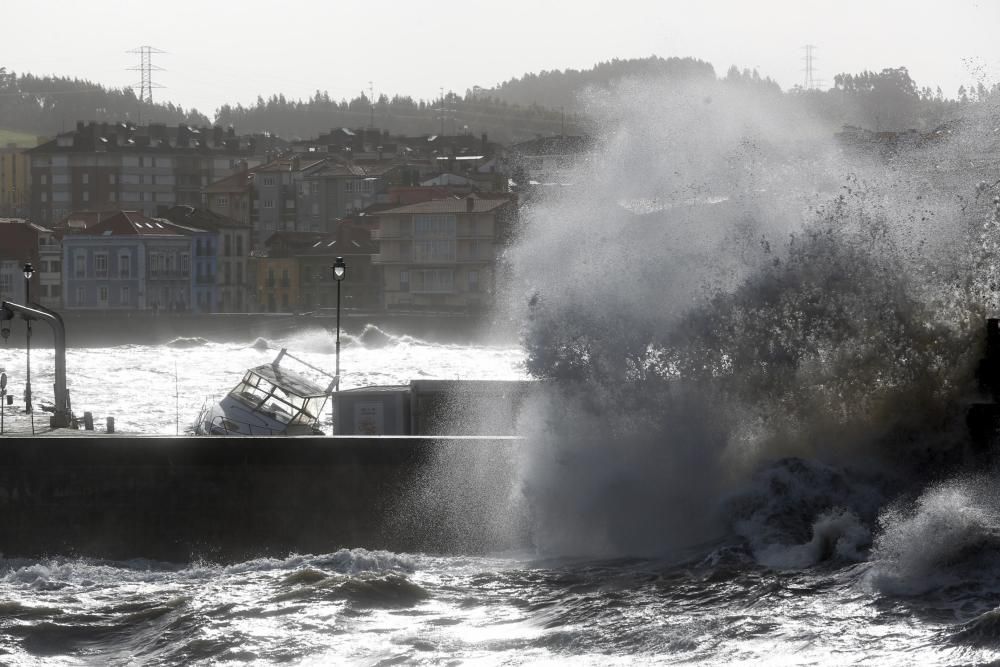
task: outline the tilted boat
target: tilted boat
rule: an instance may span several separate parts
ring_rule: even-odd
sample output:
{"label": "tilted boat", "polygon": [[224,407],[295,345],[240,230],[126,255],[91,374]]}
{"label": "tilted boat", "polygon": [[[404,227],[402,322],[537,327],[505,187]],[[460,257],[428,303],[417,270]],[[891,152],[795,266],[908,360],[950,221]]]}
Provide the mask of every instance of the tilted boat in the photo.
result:
{"label": "tilted boat", "polygon": [[[195,433],[205,435],[323,435],[318,425],[326,403],[337,383],[337,378],[288,353],[283,348],[273,362],[248,369],[240,382],[221,400],[214,403],[206,402],[199,415],[195,427]],[[296,372],[279,365],[286,356],[332,379],[329,385],[325,388]]]}

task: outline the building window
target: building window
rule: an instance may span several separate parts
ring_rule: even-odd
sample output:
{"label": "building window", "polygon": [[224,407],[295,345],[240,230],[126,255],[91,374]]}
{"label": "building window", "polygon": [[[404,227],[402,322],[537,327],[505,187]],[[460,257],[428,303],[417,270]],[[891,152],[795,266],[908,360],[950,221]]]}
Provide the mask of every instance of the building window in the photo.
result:
{"label": "building window", "polygon": [[52,260],[50,263],[50,272],[55,273],[61,273],[61,260]]}
{"label": "building window", "polygon": [[114,174],[108,174],[109,184],[113,184],[112,185],[116,184],[116,175]]}
{"label": "building window", "polygon": [[61,285],[56,284],[51,286],[51,289],[50,293],[51,297],[55,298],[59,298],[62,296],[61,289]]}
{"label": "building window", "polygon": [[452,240],[424,240],[413,242],[413,261],[421,263],[455,262],[456,254],[456,243]]}
{"label": "building window", "polygon": [[11,274],[7,273],[0,273],[0,295],[9,294],[12,290],[13,278]]}
{"label": "building window", "polygon": [[48,182],[48,177],[45,173],[40,176],[40,183],[45,186]]}
{"label": "building window", "polygon": [[221,207],[228,207],[228,198],[224,196],[220,196],[215,199],[216,206]]}
{"label": "building window", "polygon": [[438,215],[429,214],[425,215],[413,215],[414,233],[414,237],[421,239],[438,239],[442,238],[449,239],[456,238],[457,220],[455,215]]}
{"label": "building window", "polygon": [[124,306],[128,306],[130,302],[130,290],[129,286],[122,286],[120,292],[120,303]]}
{"label": "building window", "polygon": [[124,279],[129,279],[131,276],[131,264],[129,255],[124,253],[119,255],[118,260],[119,278]]}
{"label": "building window", "polygon": [[180,268],[182,272],[186,273],[190,273],[190,257],[189,253],[181,253],[180,260]]}
{"label": "building window", "polygon": [[427,269],[421,270],[413,271],[413,291],[418,292],[441,293],[450,293],[454,291],[454,272],[450,269]]}
{"label": "building window", "polygon": [[408,292],[410,288],[409,281],[409,271],[403,270],[399,272],[400,291],[404,292]]}
{"label": "building window", "polygon": [[86,257],[81,253],[74,254],[74,274],[76,278],[84,278],[86,274]]}
{"label": "building window", "polygon": [[263,201],[263,208],[268,209],[272,209],[274,206],[273,200],[267,199]]}
{"label": "building window", "polygon": [[238,257],[243,257],[243,238],[241,234],[236,234],[236,253]]}
{"label": "building window", "polygon": [[232,256],[232,238],[230,234],[226,234],[223,236],[224,244],[224,256]]}
{"label": "building window", "polygon": [[80,306],[84,305],[85,297],[85,287],[79,286],[76,290],[76,305]]}
{"label": "building window", "polygon": [[85,202],[89,202],[89,192],[86,191],[82,193],[82,200]]}
{"label": "building window", "polygon": [[99,305],[104,306],[108,306],[108,295],[109,291],[107,286],[100,286],[98,290],[99,301]]}
{"label": "building window", "polygon": [[109,201],[114,203],[117,199],[117,194],[114,192],[110,192],[109,195]]}
{"label": "building window", "polygon": [[275,184],[275,180],[273,176],[266,176],[263,180],[263,185],[268,186],[272,186]]}
{"label": "building window", "polygon": [[479,292],[479,271],[468,271],[468,291],[473,292]]}
{"label": "building window", "polygon": [[87,173],[83,173],[81,177],[82,184],[85,185],[89,184],[89,174]]}
{"label": "building window", "polygon": [[94,256],[94,265],[96,277],[102,278],[106,278],[108,274],[108,257],[106,253],[96,253]]}

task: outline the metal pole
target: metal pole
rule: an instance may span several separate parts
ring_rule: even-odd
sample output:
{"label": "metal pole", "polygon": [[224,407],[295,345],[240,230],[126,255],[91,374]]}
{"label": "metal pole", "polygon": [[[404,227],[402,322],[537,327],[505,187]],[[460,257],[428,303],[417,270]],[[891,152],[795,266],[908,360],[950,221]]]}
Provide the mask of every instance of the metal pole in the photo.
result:
{"label": "metal pole", "polygon": [[[25,406],[26,412],[31,416],[32,432],[34,435],[33,414],[31,384],[30,351],[31,335],[32,331],[31,320],[27,320],[26,337],[26,351],[27,355],[26,364],[26,377]],[[25,302],[30,305],[30,277],[25,277]]]}
{"label": "metal pole", "polygon": [[340,369],[340,326],[341,304],[341,281],[337,280],[337,312],[336,325],[337,329],[336,336],[336,370],[335,374],[336,378],[336,385],[337,391],[339,391]]}

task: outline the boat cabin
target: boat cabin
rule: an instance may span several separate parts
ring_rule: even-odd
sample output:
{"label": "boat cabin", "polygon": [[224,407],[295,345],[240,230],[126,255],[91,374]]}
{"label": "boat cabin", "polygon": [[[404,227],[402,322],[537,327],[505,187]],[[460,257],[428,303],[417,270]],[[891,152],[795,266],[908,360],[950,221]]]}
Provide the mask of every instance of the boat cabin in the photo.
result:
{"label": "boat cabin", "polygon": [[[200,434],[219,435],[316,435],[322,433],[319,426],[323,409],[337,382],[335,377],[289,354],[283,349],[273,362],[248,369],[238,384],[218,403],[204,405],[196,423],[195,432]],[[281,367],[280,363],[285,355],[333,379],[328,387],[322,387],[297,372]]]}
{"label": "boat cabin", "polygon": [[281,368],[274,364],[266,364],[248,370],[239,384],[229,394],[244,403],[253,410],[263,414],[283,424],[312,424],[319,420],[328,395],[326,391],[295,372]]}

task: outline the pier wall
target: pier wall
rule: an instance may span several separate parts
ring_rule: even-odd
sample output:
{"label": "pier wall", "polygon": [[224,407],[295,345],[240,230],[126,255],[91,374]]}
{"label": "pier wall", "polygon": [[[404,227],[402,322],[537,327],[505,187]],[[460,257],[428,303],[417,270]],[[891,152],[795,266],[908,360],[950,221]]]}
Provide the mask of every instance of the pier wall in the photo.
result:
{"label": "pier wall", "polygon": [[[520,443],[516,438],[450,437],[225,438],[92,436],[84,437],[0,438],[0,552],[6,557],[81,556],[117,559],[146,558],[184,562],[199,558],[224,561],[293,553],[322,553],[356,547],[401,551],[448,552],[449,517],[443,513],[448,500],[442,496],[440,516],[433,501],[415,511],[409,506],[414,491],[428,475],[433,462],[457,453],[468,462],[480,452],[502,469]],[[490,476],[501,478],[512,470],[491,469]]]}

